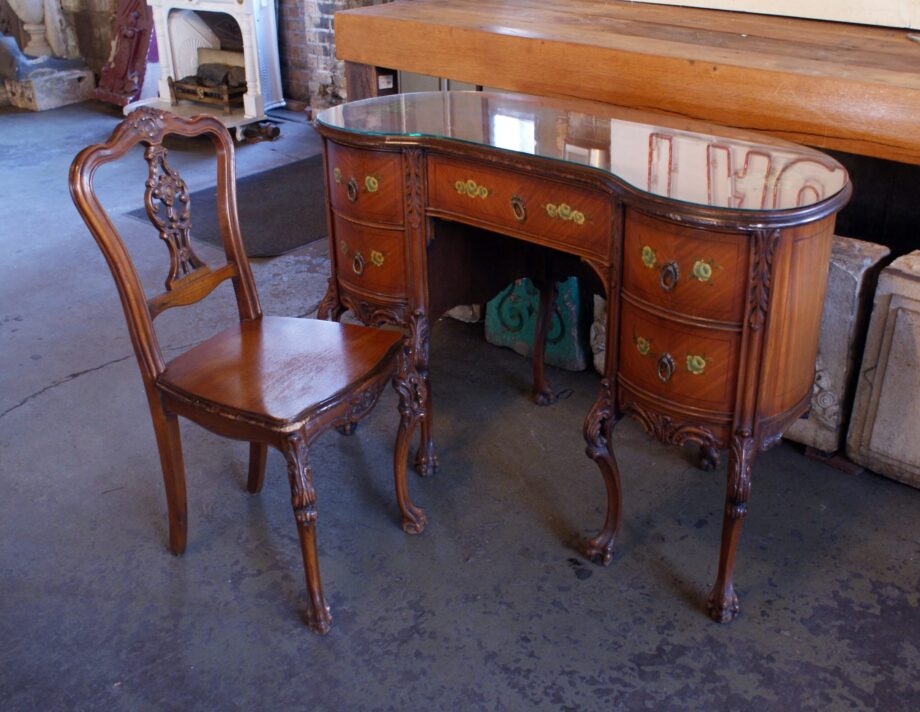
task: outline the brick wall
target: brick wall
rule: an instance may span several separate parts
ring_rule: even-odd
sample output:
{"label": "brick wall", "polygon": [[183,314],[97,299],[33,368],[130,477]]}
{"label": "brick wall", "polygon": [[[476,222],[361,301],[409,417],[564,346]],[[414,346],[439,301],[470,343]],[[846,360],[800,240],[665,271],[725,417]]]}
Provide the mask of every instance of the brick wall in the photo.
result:
{"label": "brick wall", "polygon": [[310,96],[308,87],[310,72],[307,62],[306,33],[306,17],[305,0],[279,0],[278,15],[279,53],[284,97],[298,102],[309,103]]}
{"label": "brick wall", "polygon": [[337,60],[335,54],[333,23],[333,16],[337,11],[359,7],[382,4],[391,0],[301,0],[304,4],[306,24],[306,40],[304,57],[308,74],[307,87],[311,105],[315,110],[343,102],[347,96],[344,79],[344,62]]}

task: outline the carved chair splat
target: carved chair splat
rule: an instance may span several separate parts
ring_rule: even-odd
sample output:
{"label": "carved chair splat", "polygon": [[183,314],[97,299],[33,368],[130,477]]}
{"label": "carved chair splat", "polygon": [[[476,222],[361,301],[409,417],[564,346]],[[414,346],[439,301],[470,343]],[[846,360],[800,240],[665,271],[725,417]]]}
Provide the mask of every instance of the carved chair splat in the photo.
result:
{"label": "carved chair splat", "polygon": [[[105,143],[88,147],[75,158],[70,171],[70,191],[80,213],[104,255],[116,283],[146,391],[162,467],[167,500],[170,550],[178,556],[185,551],[187,539],[186,488],[178,416],[183,416],[220,435],[250,442],[247,490],[257,494],[263,486],[268,446],[279,449],[286,461],[310,604],[305,621],[314,632],[328,633],[332,619],[322,591],[316,547],[316,495],[309,459],[310,444],[326,430],[355,423],[371,411],[389,379],[400,395],[400,424],[397,436],[395,470],[397,498],[406,532],[419,533],[425,527],[425,513],[410,502],[406,482],[406,451],[425,395],[412,385],[419,379],[400,332],[306,319],[263,316],[251,269],[244,249],[237,214],[233,142],[226,130],[216,118],[201,116],[190,119],[143,107],[127,117]],[[143,144],[149,169],[144,200],[147,214],[168,249],[170,262],[164,291],[148,300],[128,250],[94,191],[94,176],[99,167],[121,158],[138,144]],[[167,135],[211,138],[217,157],[218,217],[226,262],[213,270],[196,255],[191,245],[191,207],[188,187],[168,161],[163,141]],[[234,289],[240,322],[166,362],[153,327],[155,317],[169,308],[195,304],[229,278]]]}

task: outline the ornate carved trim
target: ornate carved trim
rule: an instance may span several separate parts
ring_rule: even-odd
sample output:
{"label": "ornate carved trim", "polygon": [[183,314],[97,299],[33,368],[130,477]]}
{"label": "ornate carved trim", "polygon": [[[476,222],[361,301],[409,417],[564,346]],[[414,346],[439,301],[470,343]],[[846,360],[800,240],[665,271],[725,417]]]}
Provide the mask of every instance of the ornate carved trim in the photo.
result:
{"label": "ornate carved trim", "polygon": [[424,215],[423,176],[423,151],[419,149],[408,149],[403,152],[405,163],[406,224],[411,230],[416,230],[421,227]]}
{"label": "ornate carved trim", "polygon": [[725,516],[730,519],[741,519],[745,515],[751,487],[751,468],[756,447],[756,443],[751,431],[747,429],[737,430],[730,441],[730,468],[727,492]]}
{"label": "ornate carved trim", "polygon": [[764,325],[769,304],[770,287],[773,256],[780,234],[779,229],[761,229],[752,232],[752,243],[753,257],[751,274],[750,327],[753,331],[759,331]]}
{"label": "ornate carved trim", "polygon": [[424,378],[415,367],[411,346],[406,346],[399,358],[398,372],[393,379],[393,386],[399,397],[399,412],[407,428],[414,428],[426,415],[425,407],[427,399],[427,386]]}
{"label": "ornate carved trim", "polygon": [[613,417],[613,400],[609,381],[605,378],[601,383],[599,393],[586,418],[583,431],[585,441],[587,445],[586,452],[589,457],[595,460],[608,455],[608,444],[607,439],[608,425]]}
{"label": "ornate carved trim", "polygon": [[341,293],[338,300],[345,308],[350,310],[356,319],[369,326],[379,326],[385,324],[404,326],[406,321],[405,314],[406,304],[388,305],[382,305],[378,303],[373,303],[355,298],[346,293]]}
{"label": "ornate carved trim", "polygon": [[[148,217],[169,249],[170,257],[170,270],[165,283],[167,291],[171,290],[175,282],[206,265],[194,252],[190,243],[190,198],[187,186],[178,173],[167,163],[167,149],[159,144],[147,146],[145,157],[148,163],[148,174],[144,202]],[[151,131],[157,131],[156,123],[162,120],[158,112],[145,112],[134,120],[138,126],[149,135]]]}
{"label": "ornate carved trim", "polygon": [[297,431],[288,437],[288,443],[285,454],[292,495],[292,505],[297,524],[314,524],[317,518],[316,499],[316,494],[313,486],[312,471],[309,465],[307,445],[302,431]]}
{"label": "ornate carved trim", "polygon": [[701,425],[676,421],[669,415],[649,409],[639,403],[633,401],[624,403],[623,413],[637,421],[647,433],[665,444],[674,445],[682,445],[688,442],[695,442],[704,447],[719,448],[723,445],[711,430]]}

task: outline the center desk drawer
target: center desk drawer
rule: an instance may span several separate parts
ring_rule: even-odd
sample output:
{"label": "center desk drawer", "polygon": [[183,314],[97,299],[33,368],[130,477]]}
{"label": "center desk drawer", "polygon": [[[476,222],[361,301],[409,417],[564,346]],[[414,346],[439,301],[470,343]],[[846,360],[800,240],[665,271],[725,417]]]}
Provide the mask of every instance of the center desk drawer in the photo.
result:
{"label": "center desk drawer", "polygon": [[404,241],[404,233],[400,230],[386,230],[351,222],[335,214],[334,225],[337,276],[340,280],[360,290],[395,298],[403,298],[407,295]]}
{"label": "center desk drawer", "polygon": [[337,212],[355,219],[397,225],[403,223],[402,183],[403,185],[401,153],[355,149],[327,142],[328,169],[327,182],[331,204]]}
{"label": "center desk drawer", "polygon": [[608,258],[611,215],[610,198],[599,191],[578,187],[556,180],[532,176],[439,156],[430,156],[428,163],[429,207],[535,236],[539,242],[551,245],[555,243],[573,247],[578,251],[604,259]]}

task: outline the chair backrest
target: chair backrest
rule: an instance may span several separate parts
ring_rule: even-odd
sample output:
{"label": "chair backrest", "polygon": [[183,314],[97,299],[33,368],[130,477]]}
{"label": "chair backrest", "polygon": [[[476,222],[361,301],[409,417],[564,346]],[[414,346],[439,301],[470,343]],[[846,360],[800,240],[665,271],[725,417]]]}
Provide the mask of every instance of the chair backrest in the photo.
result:
{"label": "chair backrest", "polygon": [[[73,161],[69,179],[70,191],[77,208],[103,253],[115,280],[142,373],[148,386],[163,372],[165,363],[153,325],[154,318],[168,308],[193,304],[204,298],[226,279],[232,280],[241,321],[261,318],[261,309],[249,262],[243,246],[237,214],[235,167],[233,142],[226,128],[215,117],[201,116],[189,119],[147,107],[132,112],[114,131],[107,141],[84,149]],[[148,217],[168,247],[170,263],[164,292],[148,299],[128,250],[94,191],[94,174],[99,167],[122,157],[137,144],[144,144],[148,170],[144,202]],[[188,189],[178,172],[169,165],[163,139],[170,134],[188,137],[206,135],[213,141],[217,157],[218,221],[226,258],[225,265],[212,269],[195,254],[190,241],[191,209]]]}

